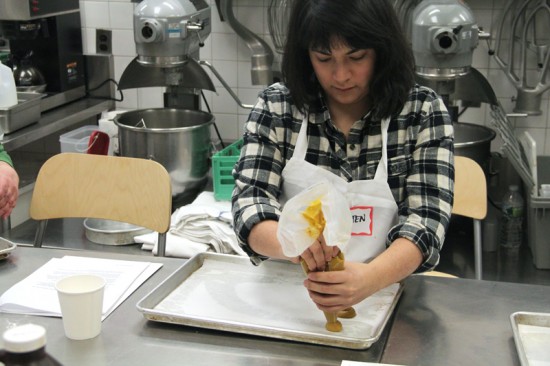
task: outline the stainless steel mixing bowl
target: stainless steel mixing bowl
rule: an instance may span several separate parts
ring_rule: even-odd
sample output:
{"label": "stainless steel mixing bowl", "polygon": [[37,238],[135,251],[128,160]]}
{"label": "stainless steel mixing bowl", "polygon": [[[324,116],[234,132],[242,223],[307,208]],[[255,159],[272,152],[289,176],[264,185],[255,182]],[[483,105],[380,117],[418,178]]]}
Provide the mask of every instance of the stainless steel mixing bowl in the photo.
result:
{"label": "stainless steel mixing bowl", "polygon": [[163,165],[171,175],[172,195],[174,199],[204,186],[207,180],[211,150],[211,143],[210,128],[214,121],[214,115],[203,111],[168,108],[157,108],[130,111],[116,116],[113,120],[119,129],[119,149],[122,156],[152,159]]}

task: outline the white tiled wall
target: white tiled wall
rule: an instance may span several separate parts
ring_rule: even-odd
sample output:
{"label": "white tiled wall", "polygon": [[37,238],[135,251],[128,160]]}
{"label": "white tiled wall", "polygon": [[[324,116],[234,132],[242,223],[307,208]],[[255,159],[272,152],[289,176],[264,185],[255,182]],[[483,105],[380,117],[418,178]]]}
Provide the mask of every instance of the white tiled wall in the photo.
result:
{"label": "white tiled wall", "polygon": [[[220,21],[214,0],[208,0],[212,8],[213,22],[212,31],[200,53],[200,58],[211,62],[244,104],[253,104],[257,94],[263,87],[250,85],[250,52],[244,43],[226,23]],[[99,28],[113,30],[113,52],[115,60],[115,78],[119,79],[125,67],[136,56],[132,27],[134,3],[129,0],[80,0],[85,53],[95,53],[95,30]],[[229,140],[237,139],[241,134],[243,125],[249,111],[239,107],[217,79],[212,77],[218,93],[205,92],[223,138]],[[488,54],[489,48],[486,41],[481,41],[475,52],[473,64],[490,82],[506,112],[511,113],[513,108],[513,99],[516,95],[516,90],[496,63]],[[235,14],[239,21],[254,32],[261,35],[268,43],[272,44],[267,27],[267,5],[270,0],[234,0]],[[540,116],[512,119],[517,131],[528,130],[537,142],[538,154],[550,155],[549,91],[543,94],[542,109],[544,113]],[[143,88],[138,90],[132,89],[124,91],[124,100],[117,107],[130,109],[162,106],[162,88]],[[473,10],[478,24],[488,31],[495,25],[506,2],[501,0],[469,0],[468,4]],[[485,104],[480,108],[470,108],[460,117],[459,121],[486,125],[490,127],[490,115]],[[497,150],[502,143],[498,138],[492,144],[493,150]],[[279,67],[280,56],[276,54],[275,68]]]}

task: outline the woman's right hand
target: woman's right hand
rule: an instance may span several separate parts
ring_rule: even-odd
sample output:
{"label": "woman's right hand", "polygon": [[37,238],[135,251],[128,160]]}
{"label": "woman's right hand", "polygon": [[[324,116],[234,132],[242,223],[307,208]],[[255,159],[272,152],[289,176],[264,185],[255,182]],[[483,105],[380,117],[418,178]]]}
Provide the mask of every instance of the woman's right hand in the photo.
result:
{"label": "woman's right hand", "polygon": [[321,271],[325,270],[326,264],[329,261],[339,253],[339,248],[335,246],[328,246],[325,241],[324,237],[321,235],[317,240],[300,255],[300,257],[294,259],[291,261],[298,264],[302,258],[308,267],[309,271]]}

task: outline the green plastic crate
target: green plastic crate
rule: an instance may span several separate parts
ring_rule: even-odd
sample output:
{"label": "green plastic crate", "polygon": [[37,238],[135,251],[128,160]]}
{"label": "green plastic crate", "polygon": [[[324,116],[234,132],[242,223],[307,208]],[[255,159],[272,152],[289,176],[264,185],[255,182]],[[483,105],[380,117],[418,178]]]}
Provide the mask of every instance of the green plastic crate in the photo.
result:
{"label": "green plastic crate", "polygon": [[241,148],[244,140],[240,139],[213,155],[212,160],[212,170],[214,193],[215,199],[222,201],[231,199],[232,193],[235,183],[234,179],[232,175],[232,170],[239,157]]}

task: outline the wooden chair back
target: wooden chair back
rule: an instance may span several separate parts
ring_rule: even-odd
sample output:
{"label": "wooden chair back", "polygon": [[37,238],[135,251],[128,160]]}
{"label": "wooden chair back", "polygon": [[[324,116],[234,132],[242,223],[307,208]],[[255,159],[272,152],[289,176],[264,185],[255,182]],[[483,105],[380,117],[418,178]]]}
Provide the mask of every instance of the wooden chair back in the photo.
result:
{"label": "wooden chair back", "polygon": [[170,175],[162,165],[154,161],[146,159],[75,153],[60,153],[47,160],[40,169],[35,185],[30,206],[30,217],[35,220],[45,220],[59,218],[93,218],[119,221],[143,227],[165,234],[170,226],[171,207],[172,203]]}
{"label": "wooden chair back", "polygon": [[479,164],[473,160],[469,158],[461,156],[455,156],[455,173],[454,196],[454,202],[452,212],[454,214],[480,220],[484,219],[487,213],[487,191],[485,174]]}
{"label": "wooden chair back", "polygon": [[480,165],[472,159],[461,156],[455,156],[454,164],[455,168],[454,201],[452,213],[473,219],[474,260],[475,274],[476,279],[482,279],[482,239],[481,220],[485,218],[487,213],[487,194],[486,177]]}

